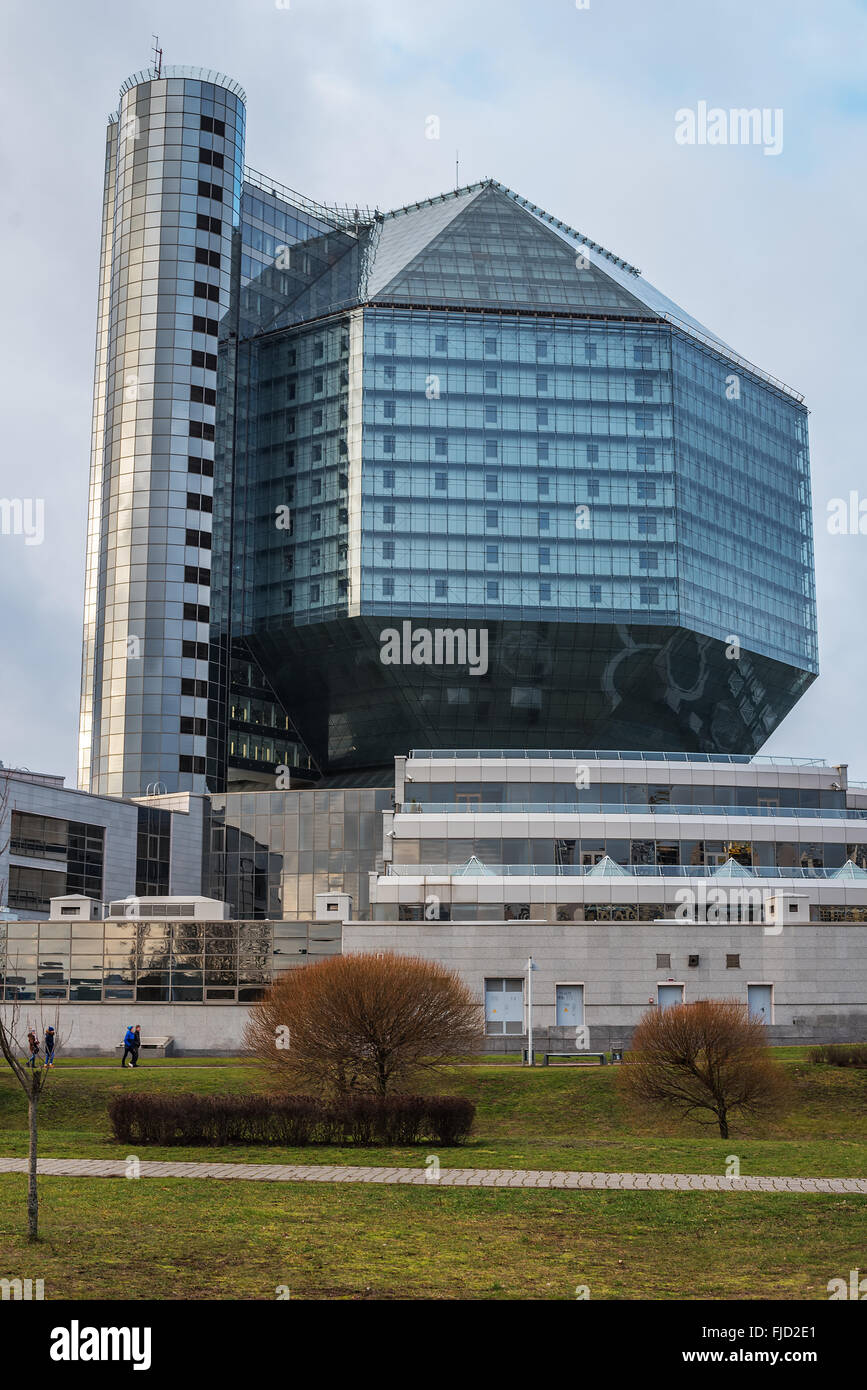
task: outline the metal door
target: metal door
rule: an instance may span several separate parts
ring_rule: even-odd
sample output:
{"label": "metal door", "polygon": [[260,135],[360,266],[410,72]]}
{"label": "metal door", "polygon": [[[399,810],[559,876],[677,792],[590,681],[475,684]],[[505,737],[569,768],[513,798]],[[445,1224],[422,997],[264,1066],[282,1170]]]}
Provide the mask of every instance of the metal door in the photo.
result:
{"label": "metal door", "polygon": [[576,1027],[582,1025],[584,1021],[584,990],[583,985],[556,985],[556,1026],[567,1026]]}
{"label": "metal door", "polygon": [[758,1020],[765,1024],[770,1024],[772,1020],[772,998],[773,986],[768,984],[749,984],[748,989],[748,1005],[750,1017]]}

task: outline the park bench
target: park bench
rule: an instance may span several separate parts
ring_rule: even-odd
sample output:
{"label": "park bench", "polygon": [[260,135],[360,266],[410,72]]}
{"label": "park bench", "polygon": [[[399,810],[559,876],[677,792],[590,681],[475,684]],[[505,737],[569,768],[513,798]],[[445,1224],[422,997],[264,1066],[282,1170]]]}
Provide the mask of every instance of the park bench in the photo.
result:
{"label": "park bench", "polygon": [[551,1058],[567,1060],[583,1060],[589,1058],[598,1058],[599,1064],[603,1066],[607,1064],[607,1058],[605,1052],[585,1052],[549,1052],[544,1054],[544,1060],[543,1065],[547,1067]]}
{"label": "park bench", "polygon": [[[152,1057],[165,1057],[172,1054],[174,1041],[173,1036],[162,1036],[146,1037],[142,1036],[141,1042],[140,1055],[148,1055]],[[114,1050],[123,1053],[124,1049],[122,1042]]]}

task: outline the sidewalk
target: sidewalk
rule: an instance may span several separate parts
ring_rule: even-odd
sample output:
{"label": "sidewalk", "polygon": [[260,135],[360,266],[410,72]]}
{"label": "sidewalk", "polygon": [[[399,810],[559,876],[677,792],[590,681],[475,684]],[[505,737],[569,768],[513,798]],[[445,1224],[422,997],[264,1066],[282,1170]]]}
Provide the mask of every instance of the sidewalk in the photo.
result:
{"label": "sidewalk", "polygon": [[[441,1168],[437,1179],[430,1176],[427,1168],[265,1164],[189,1162],[156,1162],[137,1159],[137,1177],[287,1182],[327,1182],[401,1184],[435,1187],[443,1186],[664,1191],[772,1192],[867,1196],[867,1178],[728,1177],[711,1175],[588,1172],[460,1168]],[[77,1160],[44,1158],[38,1161],[38,1172],[45,1176],[126,1178],[130,1165],[126,1160]],[[26,1158],[0,1158],[0,1174],[27,1172]]]}

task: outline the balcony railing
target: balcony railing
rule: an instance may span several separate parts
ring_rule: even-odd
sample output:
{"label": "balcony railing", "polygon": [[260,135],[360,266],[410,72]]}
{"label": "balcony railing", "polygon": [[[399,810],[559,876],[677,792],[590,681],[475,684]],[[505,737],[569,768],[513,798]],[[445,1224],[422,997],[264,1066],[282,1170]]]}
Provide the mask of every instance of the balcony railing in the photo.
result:
{"label": "balcony railing", "polygon": [[622,803],[490,802],[417,802],[407,801],[395,809],[407,814],[545,814],[593,816],[694,816],[786,818],[791,819],[867,819],[867,808],[807,808],[707,805]]}
{"label": "balcony railing", "polygon": [[[591,877],[595,883],[622,884],[625,878],[672,878],[691,879],[716,878],[722,886],[733,885],[751,879],[783,880],[834,879],[840,874],[840,868],[822,868],[743,866],[743,874],[720,873],[720,866],[674,865],[621,865],[622,874],[601,875],[595,865],[539,865],[487,864],[471,869],[464,863],[447,864],[387,864],[386,876],[445,878],[463,879],[563,877],[576,878]],[[867,877],[863,882],[867,894]]]}
{"label": "balcony railing", "polygon": [[408,759],[465,760],[503,759],[554,761],[638,761],[660,763],[690,763],[750,766],[827,767],[825,759],[804,757],[693,752],[657,752],[653,751],[564,749],[556,750],[534,749],[411,749]]}

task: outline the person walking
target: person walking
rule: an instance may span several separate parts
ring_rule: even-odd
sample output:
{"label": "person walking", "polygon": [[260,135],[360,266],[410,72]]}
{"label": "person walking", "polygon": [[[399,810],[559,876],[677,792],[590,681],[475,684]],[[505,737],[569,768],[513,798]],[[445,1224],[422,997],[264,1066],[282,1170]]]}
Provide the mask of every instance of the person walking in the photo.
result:
{"label": "person walking", "polygon": [[51,1068],[54,1064],[54,1055],[56,1043],[56,1034],[52,1025],[48,1026],[44,1038],[45,1060],[45,1068]]}
{"label": "person walking", "polygon": [[29,1048],[29,1054],[28,1066],[35,1069],[35,1066],[39,1051],[39,1041],[35,1032],[32,1028],[28,1033],[27,1039]]}
{"label": "person walking", "polygon": [[132,1045],[132,1054],[133,1058],[132,1063],[133,1067],[137,1067],[138,1063],[139,1053],[141,1045],[141,1032],[140,1025],[136,1025],[134,1029],[134,1039]]}
{"label": "person walking", "polygon": [[132,1025],[129,1025],[123,1038],[124,1051],[122,1059],[122,1067],[126,1067],[126,1060],[128,1054],[133,1058],[132,1066],[136,1064],[136,1052],[134,1051],[135,1037],[135,1032]]}

